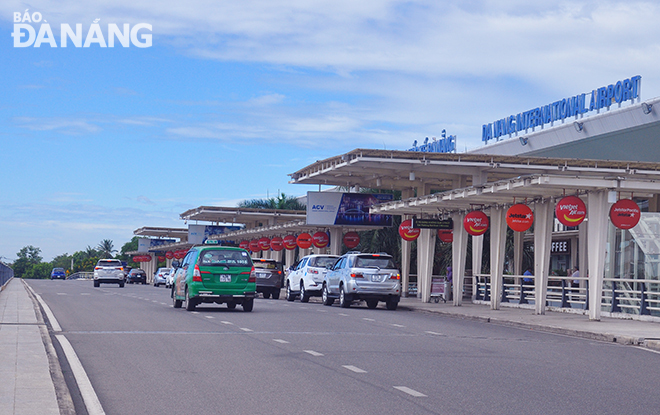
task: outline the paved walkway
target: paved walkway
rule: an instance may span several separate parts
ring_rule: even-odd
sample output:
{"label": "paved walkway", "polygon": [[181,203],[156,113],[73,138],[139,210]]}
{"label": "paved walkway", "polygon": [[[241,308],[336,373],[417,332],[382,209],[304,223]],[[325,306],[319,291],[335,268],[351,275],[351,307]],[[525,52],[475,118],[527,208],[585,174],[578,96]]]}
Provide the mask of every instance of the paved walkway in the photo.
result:
{"label": "paved walkway", "polygon": [[[44,322],[36,312],[24,281],[13,278],[0,293],[0,415],[60,415],[53,378],[51,374],[46,348],[51,347]],[[660,321],[643,321],[603,318],[599,321],[590,321],[586,315],[549,311],[544,315],[537,315],[530,309],[504,307],[500,310],[491,310],[488,305],[467,303],[459,307],[442,303],[422,303],[416,298],[401,298],[400,308],[421,312],[435,313],[456,318],[463,318],[529,329],[644,347],[660,351]]]}

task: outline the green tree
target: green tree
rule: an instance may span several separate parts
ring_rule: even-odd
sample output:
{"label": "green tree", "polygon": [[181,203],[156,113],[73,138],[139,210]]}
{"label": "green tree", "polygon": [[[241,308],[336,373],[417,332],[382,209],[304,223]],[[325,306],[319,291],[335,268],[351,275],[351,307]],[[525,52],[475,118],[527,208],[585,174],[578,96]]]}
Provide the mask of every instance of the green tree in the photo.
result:
{"label": "green tree", "polygon": [[100,257],[101,258],[105,259],[109,258],[113,258],[115,252],[117,252],[117,251],[114,247],[113,241],[112,241],[108,239],[103,239],[99,244],[97,248],[97,251]]}
{"label": "green tree", "polygon": [[299,201],[296,197],[288,196],[281,192],[277,197],[273,197],[264,199],[259,199],[245,200],[238,203],[238,207],[248,208],[267,209],[299,210],[306,210],[306,206]]}
{"label": "green tree", "polygon": [[39,279],[46,279],[50,278],[50,275],[52,268],[51,264],[46,262],[42,262],[40,263],[31,265],[25,272],[22,276],[22,278]]}
{"label": "green tree", "polygon": [[139,236],[133,236],[131,240],[123,245],[119,254],[115,257],[121,260],[127,262],[127,264],[133,268],[139,268],[140,264],[132,261],[132,257],[127,254],[127,252],[135,252],[138,250]]}
{"label": "green tree", "polygon": [[41,263],[42,259],[41,254],[41,249],[33,246],[29,245],[20,250],[17,254],[17,260],[13,263],[12,267],[14,271],[15,276],[22,278],[25,273],[33,266],[37,264]]}
{"label": "green tree", "polygon": [[73,257],[72,256],[65,253],[57,256],[50,262],[50,265],[54,268],[58,267],[60,268],[64,268],[65,270],[69,270],[69,272],[73,272],[71,268],[71,261]]}

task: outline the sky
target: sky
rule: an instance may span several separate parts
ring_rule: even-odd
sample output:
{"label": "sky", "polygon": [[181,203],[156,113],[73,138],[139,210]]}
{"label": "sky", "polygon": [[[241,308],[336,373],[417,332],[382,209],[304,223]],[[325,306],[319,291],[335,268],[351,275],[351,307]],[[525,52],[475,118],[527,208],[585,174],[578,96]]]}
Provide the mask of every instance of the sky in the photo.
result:
{"label": "sky", "polygon": [[[456,136],[459,153],[481,146],[481,126],[486,123],[641,74],[643,100],[660,96],[660,3],[648,1],[512,1],[231,0],[174,0],[23,1],[5,0],[0,3],[0,260],[12,262],[21,248],[30,244],[41,249],[44,260],[97,246],[103,239],[111,239],[118,250],[141,227],[184,227],[180,213],[202,205],[234,206],[241,200],[275,196],[279,191],[295,197],[319,188],[289,184],[290,174],[314,162],[359,148],[405,150],[426,137],[440,137],[442,130]],[[123,29],[125,24],[136,33],[134,40],[108,47],[110,25]],[[80,23],[83,45],[62,47],[60,34],[63,24],[75,31]],[[31,38],[24,27],[20,37],[11,37],[20,25],[31,25],[35,33]]]}

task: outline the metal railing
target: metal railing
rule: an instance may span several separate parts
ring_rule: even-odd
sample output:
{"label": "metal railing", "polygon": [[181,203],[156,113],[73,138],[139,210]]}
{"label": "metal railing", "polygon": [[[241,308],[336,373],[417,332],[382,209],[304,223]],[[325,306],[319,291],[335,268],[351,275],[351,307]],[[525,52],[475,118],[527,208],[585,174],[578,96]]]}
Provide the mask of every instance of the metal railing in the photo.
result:
{"label": "metal railing", "polygon": [[14,272],[12,268],[1,262],[0,263],[0,287],[2,287],[14,276]]}
{"label": "metal railing", "polygon": [[89,279],[89,280],[93,279],[94,272],[77,272],[68,276],[67,279]]}

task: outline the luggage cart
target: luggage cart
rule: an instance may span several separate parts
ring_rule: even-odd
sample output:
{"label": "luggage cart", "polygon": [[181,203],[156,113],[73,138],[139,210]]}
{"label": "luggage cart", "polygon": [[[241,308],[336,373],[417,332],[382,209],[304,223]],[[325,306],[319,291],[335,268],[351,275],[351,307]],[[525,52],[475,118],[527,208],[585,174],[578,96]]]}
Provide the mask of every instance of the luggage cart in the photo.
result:
{"label": "luggage cart", "polygon": [[438,304],[441,299],[446,304],[447,294],[447,280],[443,277],[433,277],[431,285],[431,292],[430,296],[433,301]]}

